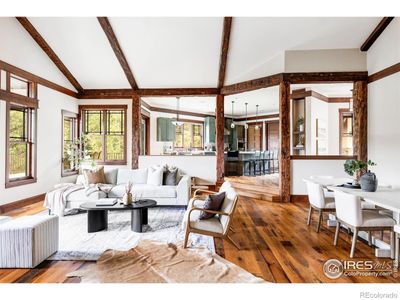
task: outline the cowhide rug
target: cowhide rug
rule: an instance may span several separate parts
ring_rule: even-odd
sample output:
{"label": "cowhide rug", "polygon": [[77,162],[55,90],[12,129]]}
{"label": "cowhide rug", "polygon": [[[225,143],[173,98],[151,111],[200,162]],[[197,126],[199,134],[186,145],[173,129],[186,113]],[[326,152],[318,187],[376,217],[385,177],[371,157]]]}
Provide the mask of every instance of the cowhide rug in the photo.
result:
{"label": "cowhide rug", "polygon": [[205,248],[188,248],[184,249],[181,245],[143,240],[135,247],[127,251],[108,250],[103,253],[96,263],[88,266],[79,270],[68,274],[67,277],[80,277],[83,283],[261,283],[266,282],[250,273],[217,255]]}

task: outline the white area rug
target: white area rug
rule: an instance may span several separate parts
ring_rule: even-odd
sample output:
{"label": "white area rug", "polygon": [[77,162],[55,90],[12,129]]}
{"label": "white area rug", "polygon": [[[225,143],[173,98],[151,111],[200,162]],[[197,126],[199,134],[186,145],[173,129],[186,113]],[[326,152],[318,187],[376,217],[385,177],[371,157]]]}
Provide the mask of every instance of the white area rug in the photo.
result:
{"label": "white area rug", "polygon": [[[148,210],[148,226],[144,226],[144,233],[131,232],[131,211],[109,211],[108,216],[108,230],[92,233],[87,233],[87,213],[81,213],[70,215],[60,218],[60,236],[59,251],[49,258],[49,260],[97,260],[104,251],[109,249],[120,250],[126,250],[130,249],[138,244],[140,240],[148,240],[168,242],[176,244],[184,240],[184,231],[181,227],[182,220],[185,212],[185,208],[169,207],[156,207]],[[199,235],[191,234],[190,239],[193,246],[204,246],[213,252],[215,251],[213,238]]]}

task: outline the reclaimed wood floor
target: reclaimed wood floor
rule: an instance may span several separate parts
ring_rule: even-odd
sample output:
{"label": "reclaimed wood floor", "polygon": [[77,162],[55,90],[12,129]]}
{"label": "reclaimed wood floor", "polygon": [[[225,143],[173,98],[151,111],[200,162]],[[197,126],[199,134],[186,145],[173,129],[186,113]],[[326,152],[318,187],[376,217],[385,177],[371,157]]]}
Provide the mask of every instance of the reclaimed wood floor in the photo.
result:
{"label": "reclaimed wood floor", "polygon": [[[342,232],[338,248],[332,245],[334,229],[326,227],[325,223],[319,234],[315,232],[315,221],[311,227],[306,226],[307,211],[308,207],[306,203],[297,203],[281,204],[241,197],[233,224],[235,232],[231,236],[241,247],[240,252],[229,241],[215,240],[216,248],[218,254],[250,272],[271,282],[287,283],[342,282],[370,282],[375,283],[400,282],[400,280],[392,277],[345,277],[335,280],[328,279],[324,274],[322,268],[325,261],[332,258],[343,259],[348,259],[350,247],[350,237]],[[70,261],[45,261],[34,269],[0,269],[0,283],[59,283],[80,282],[77,278],[66,278],[66,274],[94,262]],[[364,243],[359,241],[354,258],[376,260],[373,249]],[[34,214],[42,210],[42,203],[38,203],[7,213],[12,217]],[[380,261],[389,261],[380,258]]]}

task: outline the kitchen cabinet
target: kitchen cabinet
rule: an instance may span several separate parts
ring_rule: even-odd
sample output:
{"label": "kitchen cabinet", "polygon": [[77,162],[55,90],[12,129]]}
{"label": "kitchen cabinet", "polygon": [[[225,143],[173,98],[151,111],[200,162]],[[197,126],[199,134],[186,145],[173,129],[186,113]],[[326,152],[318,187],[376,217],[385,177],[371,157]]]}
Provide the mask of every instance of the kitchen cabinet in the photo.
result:
{"label": "kitchen cabinet", "polygon": [[171,142],[175,141],[176,128],[175,127],[172,123],[173,119],[169,118],[158,117],[157,120],[157,141],[162,142]]}
{"label": "kitchen cabinet", "polygon": [[207,144],[211,143],[215,144],[216,140],[216,121],[215,117],[209,116],[205,118],[204,123],[204,143]]}

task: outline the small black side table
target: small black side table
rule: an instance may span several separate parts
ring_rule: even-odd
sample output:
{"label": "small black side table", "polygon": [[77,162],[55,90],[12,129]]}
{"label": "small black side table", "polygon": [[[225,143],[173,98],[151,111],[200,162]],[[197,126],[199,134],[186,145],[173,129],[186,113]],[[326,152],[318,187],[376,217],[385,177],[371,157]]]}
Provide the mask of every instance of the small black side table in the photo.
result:
{"label": "small black side table", "polygon": [[96,206],[96,202],[86,202],[80,205],[80,209],[87,211],[87,217],[88,221],[87,228],[89,233],[98,231],[107,230],[108,226],[108,211],[116,211],[131,210],[131,230],[135,232],[142,232],[142,225],[148,224],[148,208],[157,206],[157,201],[147,199],[143,199],[139,201],[126,206],[122,204],[118,203],[112,206]]}

